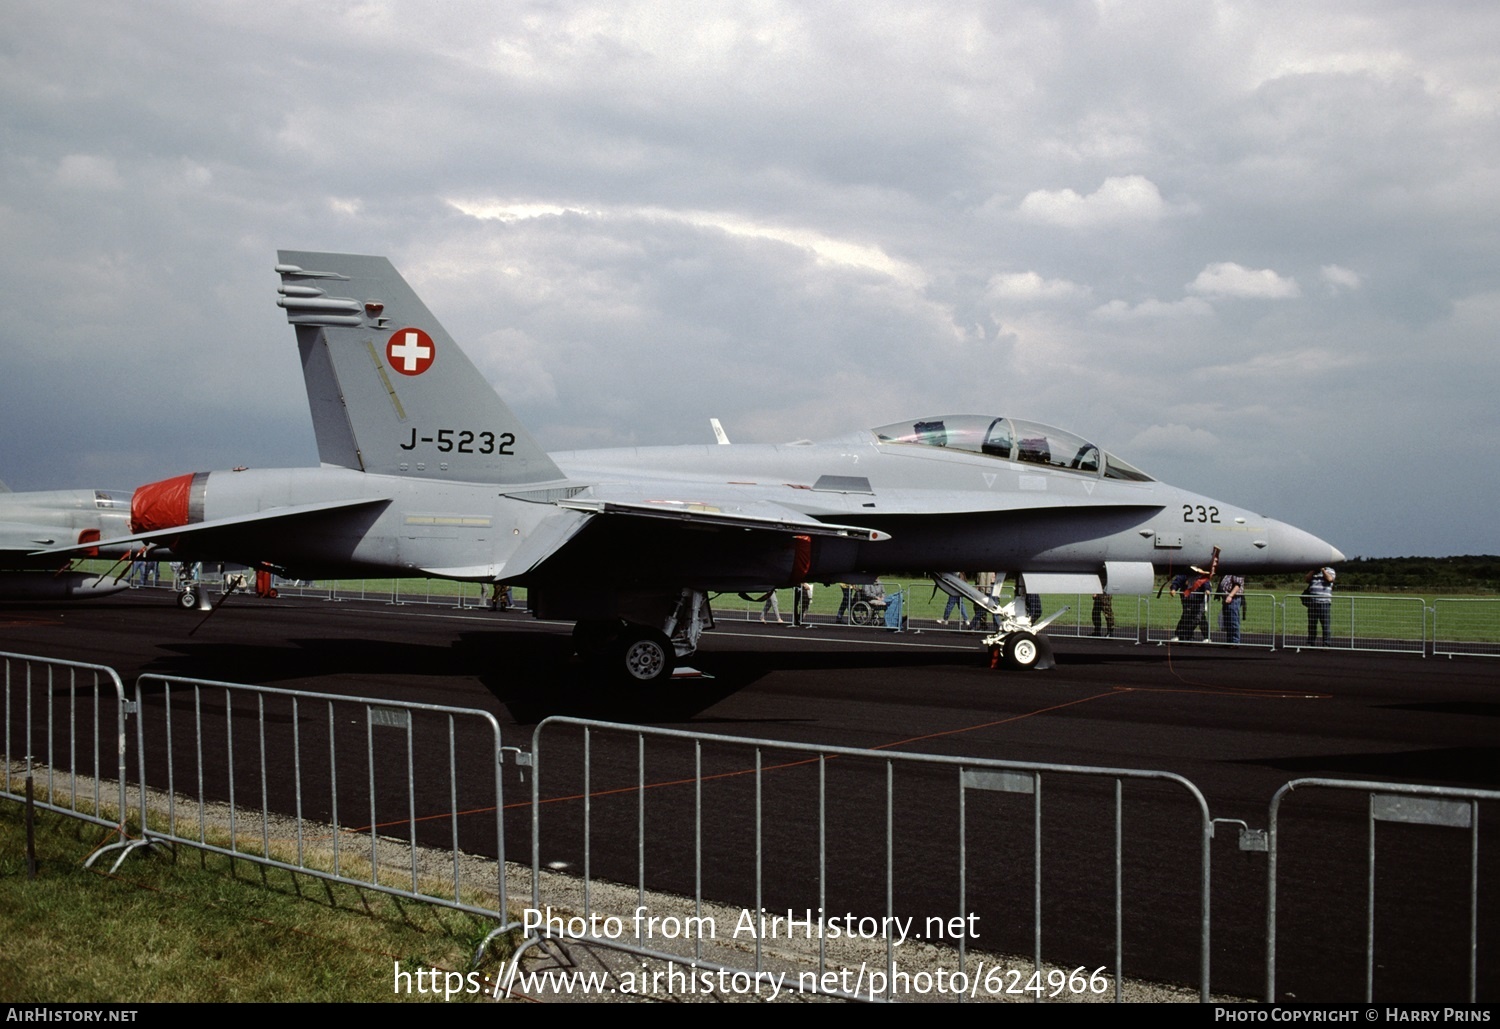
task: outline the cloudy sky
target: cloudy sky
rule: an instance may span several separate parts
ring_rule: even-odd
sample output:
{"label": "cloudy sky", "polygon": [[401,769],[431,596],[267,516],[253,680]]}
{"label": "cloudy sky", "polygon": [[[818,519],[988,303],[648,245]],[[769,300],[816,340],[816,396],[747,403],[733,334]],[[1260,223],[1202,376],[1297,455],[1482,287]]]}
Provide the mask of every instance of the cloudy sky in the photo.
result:
{"label": "cloudy sky", "polygon": [[1288,520],[1359,556],[1499,552],[1500,220],[1500,5],[1484,0],[1247,3],[1235,0],[919,3],[220,2],[0,0],[0,418],[7,444],[0,475],[13,489],[133,486],[187,470],[317,463],[292,332],[275,303],[277,247],[388,254],[548,448],[707,442],[716,416],[736,441],[784,442],[940,412],[997,412],[1080,431],[1160,478]]}

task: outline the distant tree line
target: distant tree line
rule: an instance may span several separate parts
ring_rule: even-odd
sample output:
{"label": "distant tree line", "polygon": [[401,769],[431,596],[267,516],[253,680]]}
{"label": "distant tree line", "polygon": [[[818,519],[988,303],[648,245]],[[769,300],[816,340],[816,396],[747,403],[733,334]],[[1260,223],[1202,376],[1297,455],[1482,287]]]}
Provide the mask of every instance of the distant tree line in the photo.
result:
{"label": "distant tree line", "polygon": [[1354,558],[1338,566],[1338,587],[1343,590],[1355,589],[1372,590],[1416,590],[1426,592],[1494,592],[1500,588],[1500,555],[1469,555],[1448,557]]}
{"label": "distant tree line", "polygon": [[[1407,591],[1437,594],[1500,593],[1500,556],[1490,555],[1448,557],[1352,558],[1336,566],[1338,591],[1398,592]],[[1305,574],[1248,575],[1249,589],[1276,593],[1299,592],[1304,588]]]}

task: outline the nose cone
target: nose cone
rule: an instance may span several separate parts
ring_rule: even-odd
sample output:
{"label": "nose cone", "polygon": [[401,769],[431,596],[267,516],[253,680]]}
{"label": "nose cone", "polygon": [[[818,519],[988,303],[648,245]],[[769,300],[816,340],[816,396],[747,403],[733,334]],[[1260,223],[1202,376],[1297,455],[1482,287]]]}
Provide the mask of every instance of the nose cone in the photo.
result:
{"label": "nose cone", "polygon": [[1291,525],[1268,519],[1266,545],[1260,552],[1268,568],[1283,570],[1297,570],[1337,563],[1345,560],[1345,555],[1335,547],[1310,533]]}

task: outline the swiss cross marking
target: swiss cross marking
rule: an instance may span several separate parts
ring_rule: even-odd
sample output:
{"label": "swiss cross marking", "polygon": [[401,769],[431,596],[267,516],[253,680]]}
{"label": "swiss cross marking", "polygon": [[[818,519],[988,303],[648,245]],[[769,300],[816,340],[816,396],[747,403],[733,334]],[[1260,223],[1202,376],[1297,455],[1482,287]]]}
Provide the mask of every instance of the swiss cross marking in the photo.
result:
{"label": "swiss cross marking", "polygon": [[406,328],[394,333],[387,345],[387,359],[392,368],[404,375],[419,375],[430,367],[435,357],[435,346],[430,336],[420,329]]}

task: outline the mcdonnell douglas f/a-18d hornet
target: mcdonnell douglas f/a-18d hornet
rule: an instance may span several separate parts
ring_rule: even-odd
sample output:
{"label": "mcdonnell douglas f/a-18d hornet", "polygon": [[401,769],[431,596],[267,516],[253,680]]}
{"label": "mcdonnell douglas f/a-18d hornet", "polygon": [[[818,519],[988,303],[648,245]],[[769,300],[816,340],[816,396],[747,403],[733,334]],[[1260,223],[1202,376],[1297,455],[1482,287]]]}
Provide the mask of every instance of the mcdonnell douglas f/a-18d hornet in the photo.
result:
{"label": "mcdonnell douglas f/a-18d hornet", "polygon": [[[1083,437],[1038,423],[990,415],[937,415],[896,422],[818,442],[642,447],[547,454],[388,261],[380,257],[281,251],[279,303],[295,330],[322,467],[201,472],[142,486],[133,496],[131,540],[168,544],[175,558],[236,561],[303,579],[359,575],[430,577],[523,585],[536,617],[574,621],[579,650],[606,660],[636,683],[665,679],[711,625],[710,593],[767,591],[804,582],[872,582],[878,574],[930,574],[950,593],[967,587],[940,569],[977,568],[1024,574],[1031,592],[1143,593],[1159,568],[1184,567],[1217,549],[1235,571],[1299,569],[1341,560],[1338,550],[1306,532],[1239,507],[1161,483]],[[986,642],[1014,666],[1035,666],[1046,649],[1026,615],[990,602],[1001,631]]]}

